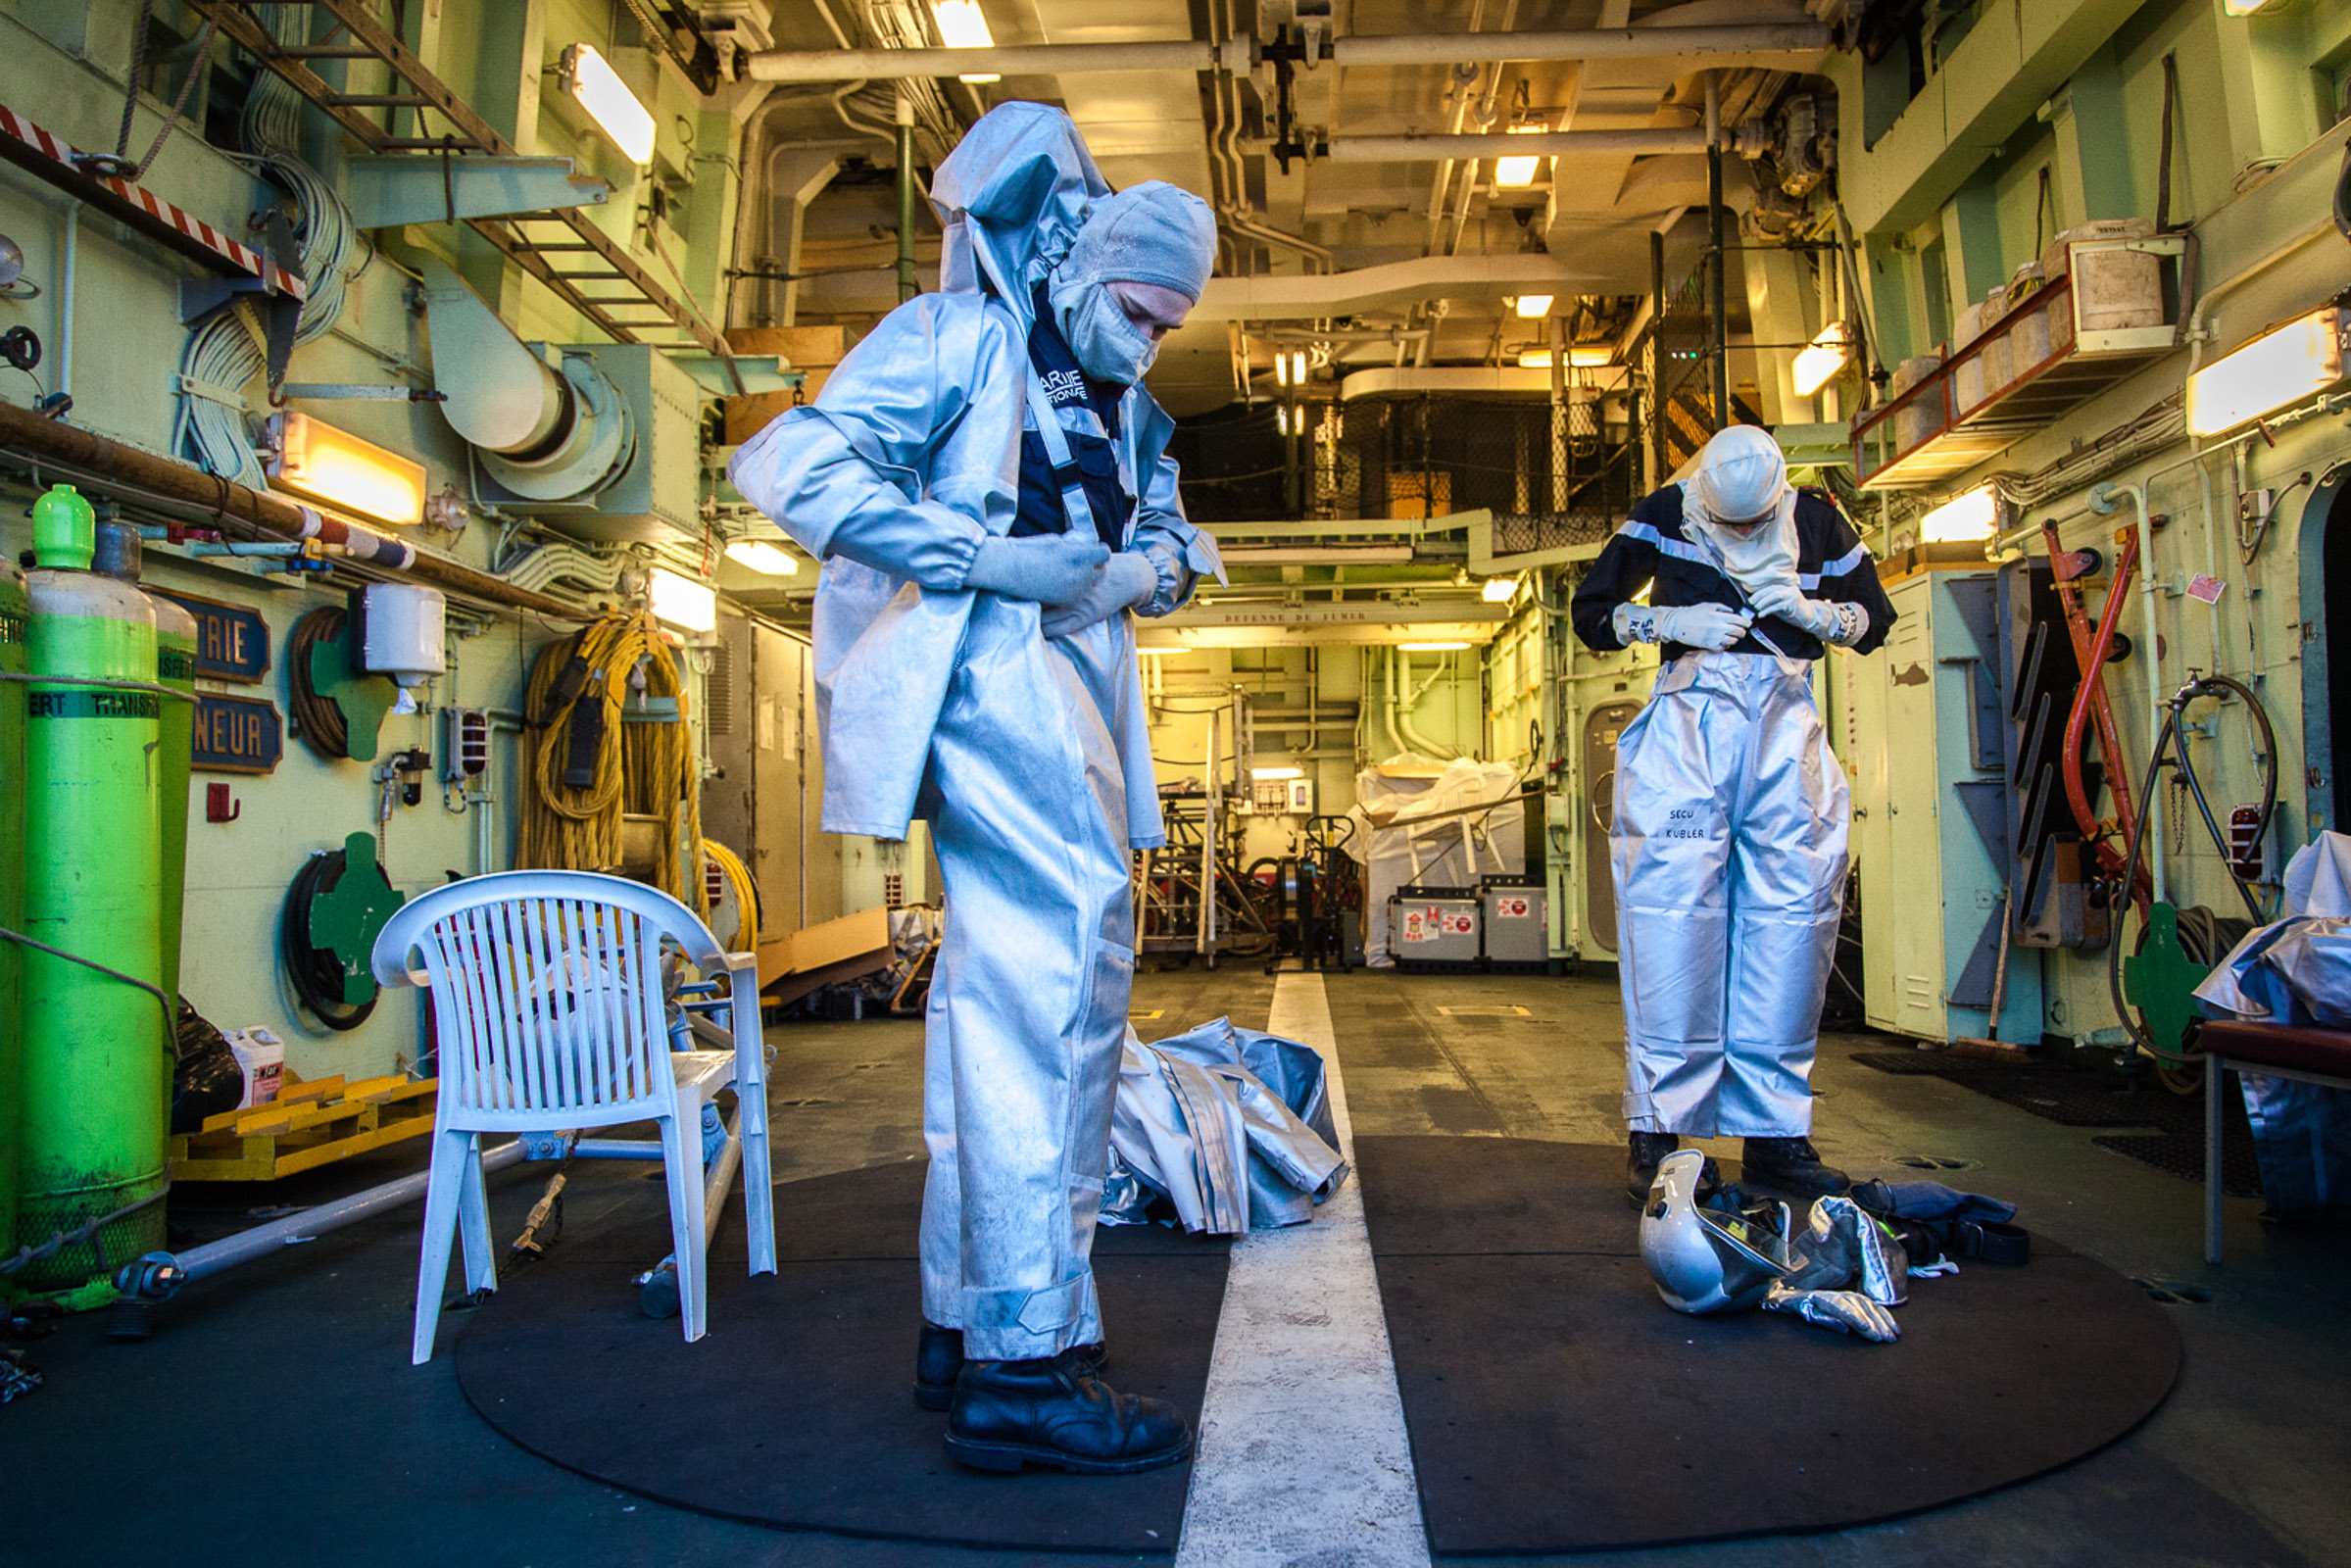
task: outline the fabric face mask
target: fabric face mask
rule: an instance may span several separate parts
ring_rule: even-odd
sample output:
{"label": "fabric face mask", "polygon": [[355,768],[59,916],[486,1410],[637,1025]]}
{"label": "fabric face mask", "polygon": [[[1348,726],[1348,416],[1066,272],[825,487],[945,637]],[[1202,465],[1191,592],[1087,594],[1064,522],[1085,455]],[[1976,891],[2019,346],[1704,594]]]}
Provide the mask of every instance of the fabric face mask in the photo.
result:
{"label": "fabric face mask", "polygon": [[1072,308],[1064,312],[1061,325],[1072,354],[1084,370],[1096,379],[1123,386],[1136,384],[1154,362],[1158,347],[1147,330],[1132,321],[1108,288],[1100,286],[1086,289]]}

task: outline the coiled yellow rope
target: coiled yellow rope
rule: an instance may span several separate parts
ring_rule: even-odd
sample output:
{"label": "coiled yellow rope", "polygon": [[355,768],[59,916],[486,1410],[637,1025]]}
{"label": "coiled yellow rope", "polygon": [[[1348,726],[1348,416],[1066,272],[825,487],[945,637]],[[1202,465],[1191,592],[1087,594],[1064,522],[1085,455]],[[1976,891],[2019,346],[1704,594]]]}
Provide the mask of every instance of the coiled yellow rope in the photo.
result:
{"label": "coiled yellow rope", "polygon": [[733,952],[757,952],[759,941],[759,923],[757,894],[749,872],[743,861],[720,842],[706,838],[701,841],[702,853],[717,865],[733,889],[741,914],[739,928],[730,945]]}
{"label": "coiled yellow rope", "polygon": [[[535,867],[615,872],[621,864],[623,813],[657,816],[661,847],[651,881],[707,916],[707,893],[697,858],[689,868],[679,847],[700,844],[699,770],[694,751],[688,700],[675,659],[649,612],[614,610],[567,640],[547,647],[535,661],[527,692],[527,709],[537,729],[525,742],[521,863]],[[605,728],[588,785],[575,789],[564,782],[573,711],[582,704],[601,704]],[[675,699],[677,715],[670,721],[624,722],[631,676],[642,664],[645,699]],[[575,690],[563,695],[564,677],[575,657],[584,668]]]}

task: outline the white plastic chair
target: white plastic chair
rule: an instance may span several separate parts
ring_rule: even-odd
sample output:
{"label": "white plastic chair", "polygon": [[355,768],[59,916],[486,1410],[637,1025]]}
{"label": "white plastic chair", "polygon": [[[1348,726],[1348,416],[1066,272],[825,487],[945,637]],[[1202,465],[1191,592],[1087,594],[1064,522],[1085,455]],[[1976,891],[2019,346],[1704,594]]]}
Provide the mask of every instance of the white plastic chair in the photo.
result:
{"label": "white plastic chair", "polygon": [[[439,1083],[416,1305],[413,1363],[430,1360],[454,1233],[463,1232],[468,1290],[496,1289],[496,1270],[479,1154],[483,1134],[568,1132],[644,1120],[660,1125],[684,1337],[690,1344],[706,1334],[708,1223],[701,1108],[722,1089],[734,1087],[748,1220],[751,1274],[776,1271],[764,1065],[755,954],[728,954],[688,907],[654,888],[614,876],[570,871],[520,871],[480,876],[430,890],[407,904],[387,922],[372,951],[372,970],[380,986],[429,986],[437,1024]],[[732,1051],[672,1051],[661,970],[664,940],[707,976],[722,976],[732,1024]]]}

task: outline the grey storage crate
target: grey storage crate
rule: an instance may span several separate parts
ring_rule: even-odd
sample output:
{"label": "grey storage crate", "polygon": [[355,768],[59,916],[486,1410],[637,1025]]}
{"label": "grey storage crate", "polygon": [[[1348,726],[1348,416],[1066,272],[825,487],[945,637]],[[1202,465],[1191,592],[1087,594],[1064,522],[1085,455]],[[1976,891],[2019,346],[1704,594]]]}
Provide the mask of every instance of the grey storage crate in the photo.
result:
{"label": "grey storage crate", "polygon": [[1489,877],[1480,888],[1484,955],[1490,970],[1542,971],[1548,967],[1547,891],[1543,884]]}
{"label": "grey storage crate", "polygon": [[1475,969],[1481,956],[1481,897],[1475,889],[1451,887],[1405,887],[1391,898],[1390,943],[1392,955],[1400,968],[1455,971]]}

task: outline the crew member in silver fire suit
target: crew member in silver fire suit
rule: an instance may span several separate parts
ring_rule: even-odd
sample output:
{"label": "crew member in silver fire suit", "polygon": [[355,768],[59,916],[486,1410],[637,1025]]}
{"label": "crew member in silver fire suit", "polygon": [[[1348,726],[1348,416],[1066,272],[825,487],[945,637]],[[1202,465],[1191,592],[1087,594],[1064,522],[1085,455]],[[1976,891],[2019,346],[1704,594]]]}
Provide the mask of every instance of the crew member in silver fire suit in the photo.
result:
{"label": "crew member in silver fire suit", "polygon": [[1575,593],[1570,611],[1577,635],[1594,651],[1659,643],[1662,663],[1651,698],[1618,739],[1611,844],[1628,1056],[1629,1192],[1638,1206],[1680,1137],[1742,1137],[1744,1178],[1802,1198],[1843,1192],[1847,1178],[1822,1163],[1812,1144],[1809,1079],[1840,917],[1847,863],[1849,792],[1814,703],[1811,666],[1831,645],[1866,654],[1883,644],[1895,617],[1867,548],[1828,501],[1790,488],[1779,445],[1760,427],[1731,426],[1709,440],[1692,480],[1648,495],[1610,539]]}
{"label": "crew member in silver fire suit", "polygon": [[1133,968],[1130,848],[1164,844],[1130,613],[1167,614],[1219,564],[1212,542],[1185,520],[1166,446],[1173,424],[1140,383],[1161,338],[1196,304],[1215,259],[1213,216],[1198,198],[1154,180],[1112,195],[1066,114],[1016,102],[988,113],[935,172],[931,197],[945,226],[941,291],[901,304],[841,363],[812,406],[785,413],[737,454],[730,472],[739,489],[822,564],[813,623],[829,831],[903,839],[913,816],[931,821],[947,898],[946,933],[926,1019],[925,1130],[930,1161],[920,1239],[922,1308],[915,1397],[949,1413],[948,1450],[965,1463],[1015,1471],[1026,1461],[1113,1474],[1175,1461],[1189,1449],[1189,1422],[1168,1403],[1114,1393],[1099,1379],[1103,1334],[1089,1255],[1104,1174]]}

